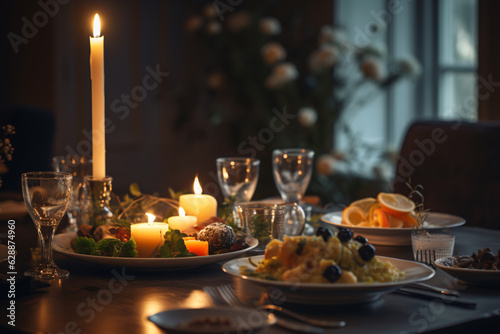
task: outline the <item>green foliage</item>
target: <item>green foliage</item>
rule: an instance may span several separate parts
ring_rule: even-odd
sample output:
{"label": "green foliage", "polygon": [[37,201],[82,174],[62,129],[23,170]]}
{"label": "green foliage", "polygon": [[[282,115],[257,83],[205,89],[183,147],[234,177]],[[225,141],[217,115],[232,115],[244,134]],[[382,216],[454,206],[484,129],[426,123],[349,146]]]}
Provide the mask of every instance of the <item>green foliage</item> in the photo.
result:
{"label": "green foliage", "polygon": [[182,233],[178,230],[173,230],[165,233],[164,237],[165,241],[163,246],[160,249],[160,257],[164,257],[168,258],[173,257],[184,257],[197,256],[193,253],[190,253],[186,247],[183,239],[182,238],[187,236],[186,234]]}
{"label": "green foliage", "polygon": [[117,257],[122,246],[123,242],[118,239],[110,238],[106,238],[108,239],[101,239],[101,240],[97,242],[96,247],[97,245],[97,251],[101,254],[99,255],[106,256]]}
{"label": "green foliage", "polygon": [[119,239],[109,238],[103,239],[96,243],[93,238],[85,237],[80,237],[75,240],[73,248],[76,253],[90,255],[99,256],[122,257],[136,257],[137,253],[135,240],[132,237],[128,242],[123,242]]}
{"label": "green foliage", "polygon": [[96,244],[94,239],[93,238],[85,237],[80,237],[75,240],[73,247],[73,248],[76,253],[90,255],[95,255],[96,251]]}
{"label": "green foliage", "polygon": [[136,247],[136,243],[133,237],[132,236],[129,241],[125,242],[121,247],[118,257],[136,257],[138,252],[137,253]]}

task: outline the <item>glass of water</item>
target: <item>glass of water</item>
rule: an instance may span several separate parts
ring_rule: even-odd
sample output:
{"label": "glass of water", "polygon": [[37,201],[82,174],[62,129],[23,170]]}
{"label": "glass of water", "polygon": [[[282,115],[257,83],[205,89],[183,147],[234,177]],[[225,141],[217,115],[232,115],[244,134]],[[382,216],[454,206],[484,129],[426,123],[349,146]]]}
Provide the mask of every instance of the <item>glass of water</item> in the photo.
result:
{"label": "glass of water", "polygon": [[312,175],[313,165],[314,151],[306,149],[277,149],[272,152],[273,173],[275,184],[283,200],[287,203],[299,203],[303,196],[309,184]]}
{"label": "glass of water", "polygon": [[411,237],[413,254],[416,261],[417,259],[417,252],[420,251],[424,253],[433,254],[435,253],[435,259],[451,257],[453,253],[455,238],[450,229],[416,229],[412,231]]}

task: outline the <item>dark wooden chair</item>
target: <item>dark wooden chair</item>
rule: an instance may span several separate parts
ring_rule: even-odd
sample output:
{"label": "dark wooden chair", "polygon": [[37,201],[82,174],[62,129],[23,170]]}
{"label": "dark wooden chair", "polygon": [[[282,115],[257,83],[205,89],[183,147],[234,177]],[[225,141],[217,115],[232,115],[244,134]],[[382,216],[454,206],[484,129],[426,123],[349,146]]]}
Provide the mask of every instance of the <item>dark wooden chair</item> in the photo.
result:
{"label": "dark wooden chair", "polygon": [[423,193],[425,207],[432,211],[453,214],[465,218],[467,226],[478,226],[496,229],[500,229],[500,123],[475,123],[456,121],[418,121],[411,125],[404,140],[396,168],[396,172],[393,188],[395,192],[408,195],[410,189],[404,184],[410,177],[412,186],[419,184],[424,187]]}

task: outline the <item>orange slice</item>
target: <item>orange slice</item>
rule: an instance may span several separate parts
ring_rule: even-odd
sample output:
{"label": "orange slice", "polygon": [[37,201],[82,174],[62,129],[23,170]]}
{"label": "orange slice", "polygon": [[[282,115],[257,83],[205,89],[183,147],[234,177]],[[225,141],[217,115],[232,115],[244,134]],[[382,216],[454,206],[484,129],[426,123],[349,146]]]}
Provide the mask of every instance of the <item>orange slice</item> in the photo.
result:
{"label": "orange slice", "polygon": [[382,227],[391,227],[388,216],[387,215],[382,209],[375,209],[373,213],[373,217],[374,221],[378,223],[377,226]]}
{"label": "orange slice", "polygon": [[357,225],[361,223],[366,220],[366,216],[363,210],[360,208],[356,206],[348,206],[343,210],[342,217],[342,224],[349,225]]}
{"label": "orange slice", "polygon": [[350,206],[357,207],[358,207],[366,213],[369,212],[370,208],[375,204],[377,203],[377,200],[374,198],[365,198],[356,201],[350,204]]}
{"label": "orange slice", "polygon": [[413,226],[418,224],[416,219],[410,214],[406,214],[408,215],[403,215],[399,217],[403,222],[403,227],[413,227]]}
{"label": "orange slice", "polygon": [[379,193],[377,198],[383,211],[396,217],[405,216],[411,212],[416,208],[415,203],[406,197],[400,194],[394,193]]}

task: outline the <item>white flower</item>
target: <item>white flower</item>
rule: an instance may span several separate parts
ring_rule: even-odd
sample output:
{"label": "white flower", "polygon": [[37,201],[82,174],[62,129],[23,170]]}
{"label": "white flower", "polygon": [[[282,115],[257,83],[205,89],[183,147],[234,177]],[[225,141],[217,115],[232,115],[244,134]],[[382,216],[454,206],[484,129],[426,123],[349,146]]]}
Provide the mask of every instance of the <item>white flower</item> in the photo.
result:
{"label": "white flower", "polygon": [[199,16],[191,16],[186,20],[184,28],[189,33],[193,33],[197,31],[201,26],[203,22],[202,18]]}
{"label": "white flower", "polygon": [[287,54],[284,48],[278,43],[274,42],[270,42],[262,46],[261,50],[261,54],[265,63],[268,65],[271,65],[277,62],[281,61],[285,59]]}
{"label": "white flower", "polygon": [[406,57],[398,61],[398,65],[400,70],[403,74],[412,78],[416,78],[416,77],[420,76],[422,69],[420,64],[418,60],[412,56],[406,56]]}
{"label": "white flower", "polygon": [[279,35],[281,32],[281,27],[280,23],[276,18],[270,17],[265,17],[267,18],[262,18],[259,22],[259,30],[265,35]]}
{"label": "white flower", "polygon": [[369,56],[373,56],[379,58],[385,58],[387,54],[387,48],[383,45],[378,44],[374,45],[370,45],[366,47],[362,48],[358,51],[359,56],[362,57]]}
{"label": "white flower", "polygon": [[318,39],[319,44],[332,43],[337,43],[341,44],[347,42],[348,38],[346,32],[343,30],[338,28],[334,28],[330,26],[323,26],[320,31]]}
{"label": "white flower", "polygon": [[317,113],[315,109],[310,107],[303,107],[299,109],[298,114],[298,120],[301,125],[305,127],[309,127],[313,126],[316,122],[318,117]]}
{"label": "white flower", "polygon": [[339,52],[337,47],[327,44],[322,44],[319,49],[313,52],[309,58],[309,65],[310,69],[314,72],[320,72],[325,70],[330,69],[338,62]]}
{"label": "white flower", "polygon": [[337,161],[332,155],[328,154],[322,154],[318,159],[316,164],[316,168],[317,172],[321,175],[329,176],[334,174],[335,172],[335,165]]}
{"label": "white flower", "polygon": [[206,18],[211,19],[216,17],[217,15],[216,5],[215,3],[212,3],[205,5],[203,9],[203,14]]}
{"label": "white flower", "polygon": [[221,26],[219,22],[212,20],[208,22],[206,26],[206,33],[209,35],[213,35],[218,34],[221,30],[222,27]]}
{"label": "white flower", "polygon": [[376,81],[382,81],[386,76],[386,71],[385,67],[379,59],[374,57],[367,57],[360,63],[360,68],[364,76],[369,79]]}
{"label": "white flower", "polygon": [[238,33],[243,30],[249,26],[251,22],[251,18],[250,14],[246,11],[241,11],[237,12],[234,12],[229,15],[228,14],[227,23],[228,30],[234,33]]}
{"label": "white flower", "polygon": [[290,63],[282,63],[275,66],[270,76],[266,79],[265,84],[267,88],[272,89],[277,89],[294,80],[297,79],[299,74],[297,69],[294,64]]}

